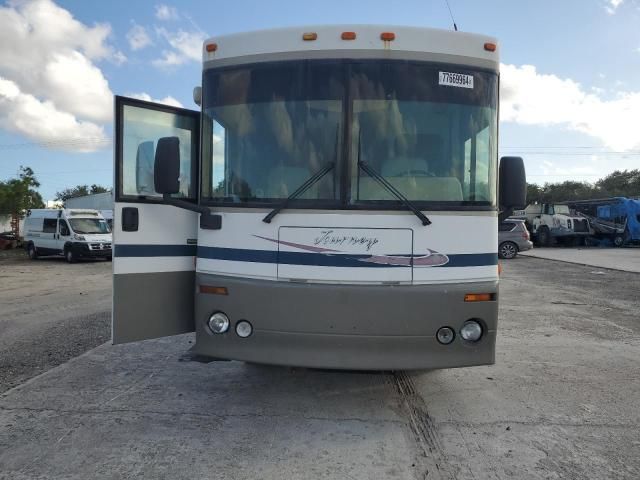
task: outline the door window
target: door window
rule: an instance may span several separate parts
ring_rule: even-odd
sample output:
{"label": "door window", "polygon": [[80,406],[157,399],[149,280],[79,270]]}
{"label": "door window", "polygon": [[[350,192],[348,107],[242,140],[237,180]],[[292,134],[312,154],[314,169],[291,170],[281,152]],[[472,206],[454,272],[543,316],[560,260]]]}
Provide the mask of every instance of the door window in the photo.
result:
{"label": "door window", "polygon": [[122,130],[118,147],[118,197],[126,197],[130,200],[162,200],[162,195],[156,192],[154,186],[154,175],[155,153],[158,140],[163,137],[175,137],[179,139],[180,155],[179,192],[172,196],[188,199],[195,199],[197,195],[198,147],[199,124],[198,113],[159,105],[142,104],[134,100],[117,98],[117,110],[121,119],[120,126]]}
{"label": "door window", "polygon": [[65,220],[61,220],[59,224],[59,232],[61,236],[68,236],[70,235],[70,231],[67,223]]}

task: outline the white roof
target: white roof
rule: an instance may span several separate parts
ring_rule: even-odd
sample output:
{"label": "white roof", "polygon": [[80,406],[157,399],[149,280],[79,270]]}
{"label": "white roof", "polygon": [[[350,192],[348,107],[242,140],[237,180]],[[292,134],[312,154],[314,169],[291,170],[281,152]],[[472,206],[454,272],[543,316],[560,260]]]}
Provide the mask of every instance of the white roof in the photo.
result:
{"label": "white roof", "polygon": [[60,212],[63,212],[62,217],[81,218],[91,217],[94,218],[103,218],[99,211],[91,209],[32,209],[30,212],[29,217],[34,218],[57,218],[61,216]]}
{"label": "white roof", "polygon": [[[389,52],[395,52],[395,59],[400,52],[427,53],[459,57],[457,63],[464,63],[464,58],[475,64],[479,62],[497,68],[499,64],[499,45],[494,37],[457,31],[417,27],[378,25],[334,25],[330,26],[315,26],[293,27],[232,34],[209,38],[203,44],[203,62],[213,67],[217,62],[229,64],[233,58],[241,61],[241,57],[261,55],[275,55],[294,52],[321,52],[333,51],[340,55],[341,50],[348,51],[350,56],[357,58],[360,54],[369,57],[373,56],[382,58],[391,56]],[[341,32],[356,32],[356,40],[341,40]],[[394,32],[396,38],[392,41],[382,41],[381,32]],[[312,32],[317,33],[317,39],[312,41],[303,41],[303,33]],[[485,42],[498,45],[496,51],[491,52],[484,49]],[[218,46],[214,52],[206,52],[206,44],[214,43]]]}

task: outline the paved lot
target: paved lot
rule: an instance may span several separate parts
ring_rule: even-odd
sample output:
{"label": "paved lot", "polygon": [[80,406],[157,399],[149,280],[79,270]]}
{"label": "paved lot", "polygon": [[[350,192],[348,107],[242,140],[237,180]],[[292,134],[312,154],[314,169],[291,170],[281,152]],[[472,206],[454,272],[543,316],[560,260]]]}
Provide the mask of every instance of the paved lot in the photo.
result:
{"label": "paved lot", "polygon": [[122,346],[102,345],[0,396],[0,478],[14,479],[51,478],[79,479],[94,478],[226,478],[243,479],[320,478],[343,479],[404,478],[481,479],[513,478],[640,479],[640,318],[640,275],[576,265],[522,257],[506,263],[501,293],[501,322],[496,366],[411,373],[366,373],[277,368],[221,361],[207,365],[179,360],[192,341],[189,335]]}
{"label": "paved lot", "polygon": [[603,268],[607,268],[631,272],[640,273],[640,248],[636,247],[613,248],[583,247],[581,248],[535,248],[529,251],[521,253],[521,255],[567,262]]}

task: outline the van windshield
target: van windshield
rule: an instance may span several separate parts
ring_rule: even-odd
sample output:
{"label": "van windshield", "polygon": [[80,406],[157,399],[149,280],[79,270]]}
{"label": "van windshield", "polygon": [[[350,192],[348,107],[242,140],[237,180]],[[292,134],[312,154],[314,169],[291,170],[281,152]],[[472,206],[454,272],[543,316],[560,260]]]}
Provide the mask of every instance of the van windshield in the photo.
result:
{"label": "van windshield", "polygon": [[77,218],[69,220],[72,229],[75,233],[80,234],[103,234],[110,233],[111,231],[106,221],[102,219],[86,218]]}

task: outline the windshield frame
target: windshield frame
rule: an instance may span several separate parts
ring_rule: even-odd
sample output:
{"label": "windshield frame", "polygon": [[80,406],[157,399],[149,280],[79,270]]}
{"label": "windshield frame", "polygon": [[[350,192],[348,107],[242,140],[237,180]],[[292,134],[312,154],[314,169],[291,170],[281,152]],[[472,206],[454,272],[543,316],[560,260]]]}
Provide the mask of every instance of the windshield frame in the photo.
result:
{"label": "windshield frame", "polygon": [[[353,66],[372,64],[392,64],[419,65],[447,71],[461,71],[481,75],[493,82],[493,89],[491,98],[485,100],[485,104],[467,103],[472,106],[486,106],[493,110],[495,124],[490,132],[494,137],[491,141],[496,147],[498,142],[499,84],[499,73],[493,69],[470,65],[420,60],[355,58],[345,59],[327,58],[318,59],[306,59],[270,61],[208,68],[203,71],[202,83],[203,87],[202,104],[200,174],[199,203],[207,206],[241,208],[265,208],[272,209],[282,202],[285,198],[236,202],[207,197],[212,181],[212,173],[211,158],[207,158],[206,142],[212,138],[212,132],[206,129],[208,113],[207,88],[210,76],[228,70],[257,67],[267,65],[276,67],[283,64],[307,62],[336,64],[343,71],[344,90],[341,129],[338,145],[340,150],[334,171],[337,199],[294,199],[289,202],[287,209],[346,210],[373,210],[406,211],[408,207],[398,200],[371,200],[361,201],[351,197],[351,180],[354,158],[354,154],[351,147],[353,135],[354,99],[351,90],[351,71]],[[420,210],[447,211],[497,211],[497,173],[498,155],[497,148],[492,148],[489,166],[489,178],[492,179],[493,197],[491,201],[447,201],[410,199]]]}

